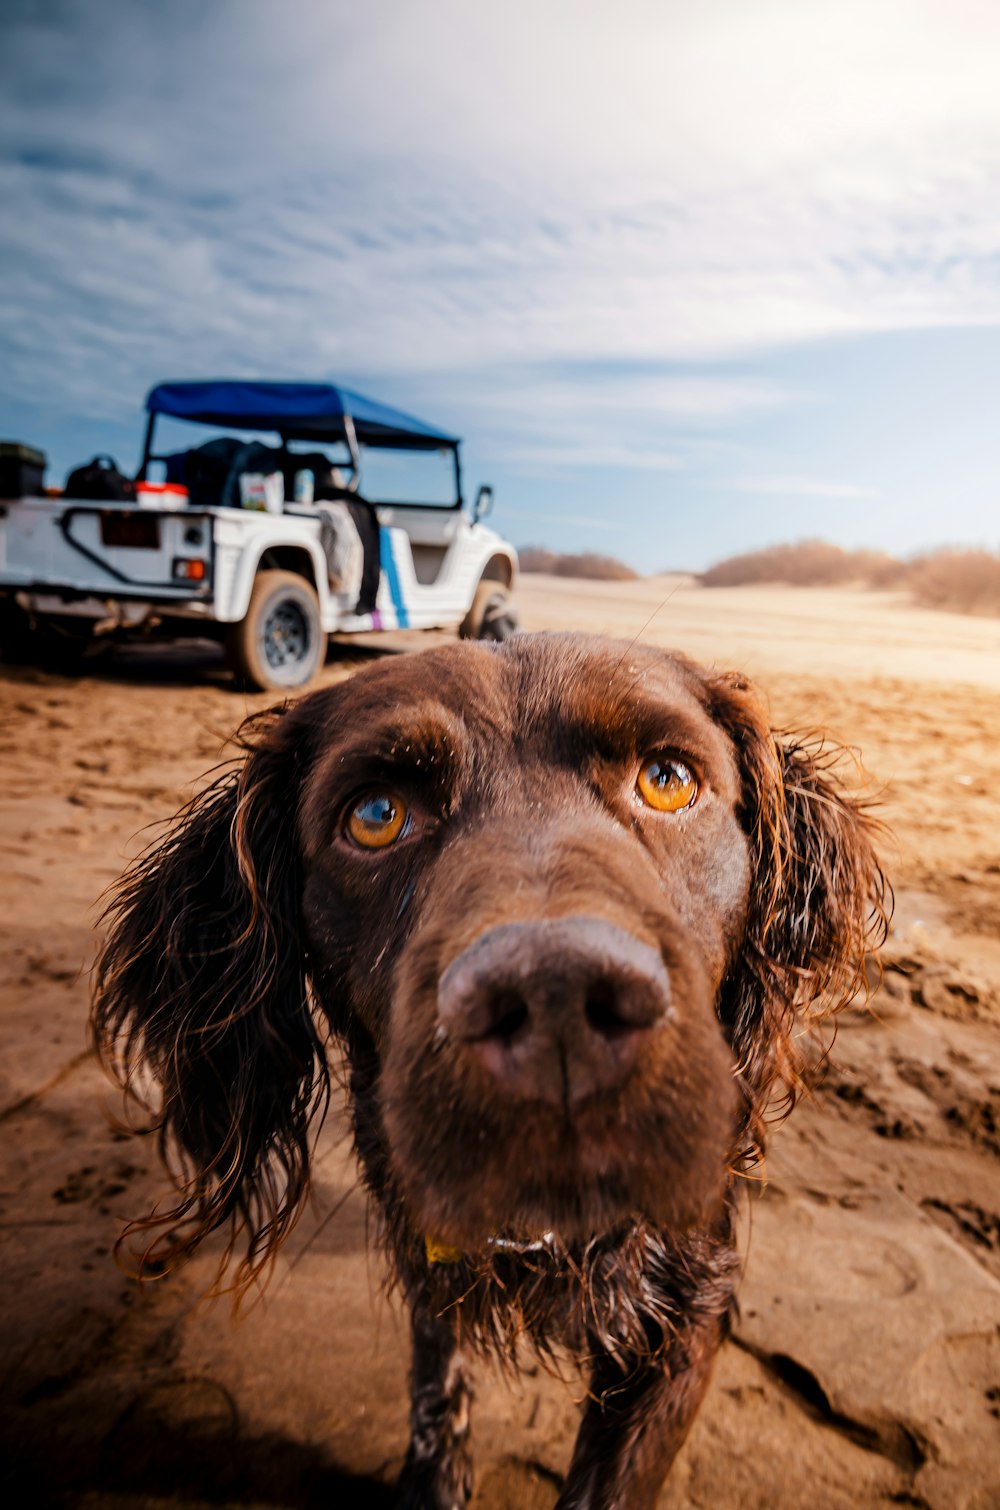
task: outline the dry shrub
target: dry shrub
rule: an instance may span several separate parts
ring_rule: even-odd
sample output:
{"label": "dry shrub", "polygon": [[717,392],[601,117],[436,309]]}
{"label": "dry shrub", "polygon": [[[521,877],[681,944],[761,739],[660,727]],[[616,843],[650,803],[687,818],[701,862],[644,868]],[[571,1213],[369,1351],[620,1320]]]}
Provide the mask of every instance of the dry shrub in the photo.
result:
{"label": "dry shrub", "polygon": [[556,562],[559,558],[555,552],[543,547],[530,545],[518,548],[518,554],[520,570],[525,573],[532,573],[553,574]]}
{"label": "dry shrub", "polygon": [[542,547],[529,546],[519,549],[520,569],[526,573],[543,573],[566,577],[613,581],[635,580],[640,574],[617,559],[596,553],[558,554]]}
{"label": "dry shrub", "polygon": [[959,612],[986,615],[1000,615],[1000,555],[986,550],[968,550],[947,548],[916,558],[909,565],[908,580],[915,600],[922,605]]}
{"label": "dry shrub", "polygon": [[[792,586],[829,586],[856,584],[875,589],[908,588],[919,605],[972,614],[1000,616],[1000,553],[947,547],[906,561],[875,550],[848,551],[823,540],[812,539],[767,548],[719,561],[700,576],[702,586],[727,587],[780,582]],[[560,554],[539,546],[525,546],[520,552],[521,571],[606,581],[635,580],[640,574],[614,558],[595,553]]]}
{"label": "dry shrub", "polygon": [[874,587],[891,587],[905,580],[907,569],[903,563],[886,554],[868,550],[848,551],[822,540],[814,539],[766,548],[759,551],[727,558],[707,570],[701,577],[702,584],[709,587],[723,587],[779,582],[797,586],[822,586],[856,583]]}
{"label": "dry shrub", "polygon": [[1000,616],[1000,554],[984,550],[945,548],[905,561],[877,551],[847,551],[821,540],[808,540],[769,548],[722,560],[700,576],[701,584],[712,588],[770,583],[782,583],[795,586],[829,586],[852,583],[878,589],[907,587],[918,604],[963,613]]}

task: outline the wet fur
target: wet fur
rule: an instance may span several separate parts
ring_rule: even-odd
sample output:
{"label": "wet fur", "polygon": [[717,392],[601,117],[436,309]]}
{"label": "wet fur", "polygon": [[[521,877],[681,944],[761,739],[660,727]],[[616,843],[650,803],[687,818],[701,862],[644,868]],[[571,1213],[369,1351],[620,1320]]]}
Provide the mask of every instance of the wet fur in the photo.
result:
{"label": "wet fur", "polygon": [[[680,657],[578,636],[531,636],[499,646],[459,645],[384,664],[244,726],[244,758],[182,812],[167,838],[131,868],[113,901],[97,979],[94,1034],[114,1074],[136,1092],[153,1080],[154,1122],[179,1194],[171,1210],[148,1220],[152,1257],[188,1252],[218,1227],[245,1241],[244,1276],[264,1266],[292,1225],[308,1187],[310,1138],[329,1101],[328,1043],[344,1052],[359,1165],[381,1217],[390,1268],[414,1310],[411,1446],[400,1492],[409,1506],[461,1507],[471,1487],[469,1349],[489,1353],[513,1369],[525,1337],[543,1354],[567,1347],[590,1368],[591,1392],[560,1507],[651,1506],[703,1394],[730,1309],[738,1265],[731,1240],[736,1179],[763,1151],[766,1111],[780,1080],[790,1105],[799,1084],[802,1018],[830,1011],[858,990],[865,955],[884,930],[886,890],[865,808],[840,792],[821,747],[773,737],[760,697],[742,678],[706,672]],[[570,1130],[596,1173],[560,1176],[567,1129],[545,1107],[510,1106],[434,1033],[439,973],[484,929],[538,913],[597,916],[630,928],[661,950],[685,1007],[679,1029],[657,1034],[619,1096],[592,1098]],[[646,752],[670,742],[698,747],[712,796],[696,823],[662,829],[629,806],[630,773]],[[378,860],[349,854],[338,827],[345,802],[378,781],[407,788],[422,816],[418,834]],[[541,1171],[537,1190],[510,1173],[526,1138]],[[428,1263],[428,1234],[460,1248],[455,1263]],[[502,1158],[483,1159],[482,1129]]]}

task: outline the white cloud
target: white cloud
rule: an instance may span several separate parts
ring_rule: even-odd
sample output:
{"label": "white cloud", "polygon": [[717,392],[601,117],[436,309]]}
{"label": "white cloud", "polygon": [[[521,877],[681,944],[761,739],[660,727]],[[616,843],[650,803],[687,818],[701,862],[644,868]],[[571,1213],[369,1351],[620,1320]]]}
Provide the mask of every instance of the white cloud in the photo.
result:
{"label": "white cloud", "polygon": [[618,527],[617,522],[611,519],[568,513],[556,513],[540,512],[535,510],[504,506],[502,513],[503,519],[529,519],[535,524],[555,524],[565,527],[577,527],[607,531],[615,531]]}
{"label": "white cloud", "polygon": [[[863,332],[1000,322],[1000,114],[995,77],[1000,9],[970,0],[780,0],[624,1],[613,9],[581,0],[513,0],[501,9],[451,0],[387,0],[362,8],[321,0],[245,0],[158,8],[94,1],[67,8],[53,25],[7,22],[6,53],[13,82],[0,121],[12,153],[0,174],[5,262],[0,311],[11,388],[93,413],[118,411],[156,377],[218,372],[460,375],[534,368],[717,360]],[[620,370],[601,388],[534,389],[530,411],[559,449],[581,444],[611,392],[648,419],[708,424],[788,402],[789,395],[714,377],[665,379],[626,391]],[[651,458],[671,453],[652,436],[646,442]]]}
{"label": "white cloud", "polygon": [[684,458],[675,452],[655,450],[643,445],[632,447],[617,444],[612,431],[605,431],[608,440],[597,439],[589,444],[554,446],[527,446],[516,444],[505,451],[505,462],[514,470],[536,474],[582,467],[655,471],[674,471],[685,467]]}
{"label": "white cloud", "polygon": [[[674,376],[643,366],[631,368],[619,363],[589,371],[583,366],[562,377],[523,364],[463,375],[461,382],[463,412],[485,447],[502,452],[508,462],[527,469],[589,465],[660,471],[687,467],[692,451],[704,452],[704,438],[722,422],[808,402],[807,394],[763,380],[708,374]],[[454,376],[442,376],[429,385],[429,397],[439,395],[446,403],[448,386],[456,384]]]}
{"label": "white cloud", "polygon": [[842,499],[873,499],[879,497],[879,489],[863,485],[810,477],[779,475],[756,477],[741,477],[728,485],[732,490],[745,493],[773,496],[808,497]]}

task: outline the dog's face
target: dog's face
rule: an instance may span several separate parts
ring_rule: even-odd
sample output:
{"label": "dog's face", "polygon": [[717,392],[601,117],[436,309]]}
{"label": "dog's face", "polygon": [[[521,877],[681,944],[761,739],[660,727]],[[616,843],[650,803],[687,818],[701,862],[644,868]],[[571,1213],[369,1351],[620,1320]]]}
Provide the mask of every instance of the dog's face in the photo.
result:
{"label": "dog's face", "polygon": [[581,1238],[635,1215],[677,1232],[710,1221],[721,1205],[733,1156],[756,1138],[773,1075],[794,1068],[793,1029],[800,1006],[851,983],[880,908],[883,883],[862,809],[839,794],[810,750],[773,741],[760,700],[741,679],[706,673],[680,657],[594,638],[526,635],[499,646],[459,644],[380,664],[295,704],[252,734],[241,771],[219,780],[122,883],[100,971],[94,1018],[100,1043],[124,1052],[124,1077],[140,1062],[162,1086],[161,1136],[188,1178],[169,1221],[192,1221],[190,1244],[233,1216],[248,1225],[254,1262],[287,1231],[307,1185],[311,1120],[323,1104],[326,1048],[314,1025],[311,998],[364,1069],[365,1138],[376,1142],[382,1194],[401,1196],[411,1231],[471,1252],[497,1232]]}
{"label": "dog's face", "polygon": [[408,662],[385,664],[314,700],[324,734],[304,787],[298,820],[304,865],[303,913],[318,994],[335,1019],[345,1010],[360,1017],[380,1050],[379,1096],[391,1167],[418,1228],[459,1247],[476,1247],[499,1229],[580,1237],[633,1212],[679,1229],[708,1218],[721,1199],[739,1120],[734,1060],[716,1010],[721,985],[744,939],[751,868],[749,839],[740,823],[741,780],[732,741],[706,711],[697,674],[685,664],[618,646],[540,638],[517,639],[501,651],[465,644],[424,654],[417,685]]}

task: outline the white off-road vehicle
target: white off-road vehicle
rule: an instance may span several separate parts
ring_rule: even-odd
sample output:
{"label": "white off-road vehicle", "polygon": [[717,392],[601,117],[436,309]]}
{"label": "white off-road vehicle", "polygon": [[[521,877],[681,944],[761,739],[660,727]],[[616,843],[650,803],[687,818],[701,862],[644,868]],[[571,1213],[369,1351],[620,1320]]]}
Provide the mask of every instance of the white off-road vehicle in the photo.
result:
{"label": "white off-road vehicle", "polygon": [[[29,481],[1,486],[0,517],[0,642],[5,654],[31,655],[33,648],[72,652],[119,636],[219,637],[235,674],[252,687],[288,689],[305,685],[324,662],[328,636],[402,629],[454,628],[462,636],[503,638],[515,628],[511,593],[517,569],[516,550],[482,522],[493,493],[481,486],[471,513],[464,510],[459,441],[416,419],[330,384],[222,381],[170,383],[153,388],[147,399],[148,423],[142,464],[124,499],[88,487],[84,498],[42,490],[40,470],[0,471]],[[404,502],[384,485],[373,491],[367,475],[372,460],[410,483],[428,461],[449,483],[434,502]],[[167,419],[213,429],[208,443],[166,450],[155,447],[158,422]]]}

